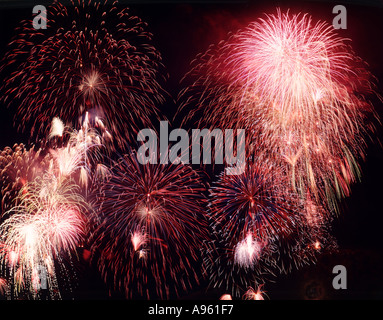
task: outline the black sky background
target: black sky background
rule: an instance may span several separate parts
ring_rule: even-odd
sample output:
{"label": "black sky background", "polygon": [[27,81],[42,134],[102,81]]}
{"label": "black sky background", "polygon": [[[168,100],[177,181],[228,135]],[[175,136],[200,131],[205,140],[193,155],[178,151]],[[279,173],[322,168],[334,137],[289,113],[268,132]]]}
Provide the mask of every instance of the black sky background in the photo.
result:
{"label": "black sky background", "polygon": [[[165,85],[166,90],[175,98],[182,87],[178,82],[189,69],[190,63],[198,53],[205,51],[210,44],[226,39],[229,32],[236,32],[261,16],[265,13],[275,13],[277,7],[295,12],[306,12],[313,16],[314,20],[324,20],[330,23],[333,19],[332,8],[337,4],[344,4],[347,9],[347,30],[339,30],[339,35],[352,39],[351,45],[358,56],[369,63],[371,72],[378,78],[378,92],[383,94],[383,1],[369,1],[367,5],[360,1],[339,2],[325,1],[239,1],[233,2],[215,1],[203,2],[191,1],[187,2],[177,1],[145,1],[141,3],[125,1],[120,1],[121,5],[130,7],[132,13],[146,21],[154,37],[154,45],[161,53],[169,78]],[[367,161],[362,164],[362,182],[354,185],[351,196],[342,203],[341,215],[336,220],[333,226],[333,233],[338,241],[339,249],[337,253],[321,255],[316,265],[305,267],[288,275],[277,277],[274,283],[267,283],[265,289],[270,299],[310,299],[314,298],[335,299],[383,299],[383,291],[383,148],[376,142],[383,137],[380,127],[367,152]],[[14,34],[14,29],[20,21],[32,17],[32,7],[37,4],[49,4],[49,1],[0,1],[0,56],[4,55],[6,45]],[[108,299],[108,291],[94,267],[85,263],[78,268],[77,284],[69,295],[76,299]],[[0,147],[11,146],[15,143],[28,143],[28,134],[17,132],[13,125],[13,111],[0,105]],[[348,290],[333,290],[332,285],[332,268],[338,264],[346,266],[348,273]],[[207,289],[205,282],[199,287],[179,298],[186,299],[217,299],[224,291]],[[172,120],[176,106],[169,102],[162,112]],[[383,119],[382,103],[377,98],[374,105]],[[114,292],[110,298],[124,297]]]}

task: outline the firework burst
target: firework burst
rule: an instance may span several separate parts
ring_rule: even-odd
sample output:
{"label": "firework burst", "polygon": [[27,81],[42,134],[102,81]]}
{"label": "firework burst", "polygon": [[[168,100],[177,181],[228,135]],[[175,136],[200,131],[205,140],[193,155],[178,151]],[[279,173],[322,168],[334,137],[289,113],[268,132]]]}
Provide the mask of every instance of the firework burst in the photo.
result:
{"label": "firework burst", "polygon": [[107,168],[102,162],[106,157],[110,150],[104,146],[112,140],[111,139],[101,120],[96,117],[95,121],[90,122],[87,112],[79,131],[64,126],[60,119],[54,117],[51,127],[51,131],[49,135],[50,139],[57,137],[60,139],[52,144],[55,146],[48,151],[53,159],[52,169],[57,176],[64,178],[68,177],[75,178],[78,184],[84,187],[86,191],[89,187],[89,181],[101,179],[107,175]]}
{"label": "firework burst", "polygon": [[[47,125],[55,116],[77,127],[77,122],[86,111],[92,111],[105,120],[120,146],[124,147],[127,139],[136,139],[137,128],[150,126],[152,117],[157,115],[157,106],[164,101],[164,92],[158,82],[160,77],[161,61],[160,55],[150,44],[152,36],[146,29],[146,24],[137,17],[133,16],[125,9],[118,11],[117,2],[109,3],[96,1],[74,0],[67,7],[56,1],[47,9],[49,13],[48,28],[42,32],[36,31],[32,26],[31,21],[25,21],[18,29],[18,35],[10,44],[9,50],[3,60],[2,70],[6,78],[2,87],[3,101],[17,108],[17,119],[24,130],[25,124],[32,124],[31,135],[47,134]],[[132,127],[126,131],[127,122]]]}
{"label": "firework burst", "polygon": [[258,290],[255,290],[251,287],[249,288],[243,296],[242,298],[245,300],[264,300],[264,298],[265,292],[261,290],[263,286],[264,285],[260,285],[257,289]]}
{"label": "firework burst", "polygon": [[1,179],[0,183],[1,197],[1,210],[0,219],[5,212],[6,212],[16,205],[18,200],[17,196],[22,187],[28,182],[33,180],[49,168],[50,159],[49,155],[44,154],[42,149],[35,150],[35,146],[28,149],[24,144],[15,144],[12,148],[7,147],[2,150],[0,154],[0,173]]}
{"label": "firework burst", "polygon": [[247,128],[247,151],[268,162],[273,161],[273,167],[282,169],[290,181],[290,187],[304,198],[309,194],[315,204],[328,206],[331,212],[335,210],[337,199],[349,195],[351,183],[360,177],[359,159],[364,157],[366,145],[365,137],[372,133],[373,127],[368,117],[374,114],[373,108],[363,96],[373,93],[370,75],[361,60],[353,54],[345,39],[340,38],[332,26],[324,22],[314,23],[308,15],[282,14],[279,10],[276,15],[269,15],[230,37],[230,39],[210,48],[206,53],[198,57],[193,68],[185,78],[193,81],[181,94],[179,99],[181,107],[193,106],[188,120],[201,115],[200,125],[224,128]]}
{"label": "firework burst", "polygon": [[168,297],[188,288],[192,282],[197,280],[197,274],[194,269],[198,260],[198,240],[206,236],[203,216],[204,200],[201,192],[205,191],[200,175],[187,165],[142,165],[138,163],[135,152],[124,156],[111,168],[111,175],[99,188],[94,206],[96,210],[96,219],[99,225],[92,240],[94,256],[99,256],[98,265],[106,281],[113,279],[115,289],[123,289],[127,296],[151,296]]}
{"label": "firework burst", "polygon": [[47,174],[41,178],[37,178],[32,182],[26,184],[22,189],[19,196],[21,204],[10,209],[9,216],[0,226],[0,240],[2,244],[2,250],[0,250],[0,257],[4,264],[3,266],[9,271],[10,282],[14,284],[15,293],[19,294],[24,288],[35,298],[38,293],[40,279],[38,275],[42,268],[51,293],[51,298],[60,298],[58,287],[56,271],[54,261],[61,258],[63,254],[70,255],[84,238],[85,224],[84,213],[86,209],[86,204],[84,200],[78,193],[78,186],[69,180],[58,180],[55,176]]}
{"label": "firework burst", "polygon": [[284,233],[288,233],[289,229],[293,222],[293,217],[294,211],[292,207],[294,203],[294,195],[290,194],[286,197],[287,191],[281,179],[281,175],[276,175],[266,163],[260,166],[255,162],[250,161],[245,167],[245,173],[240,175],[232,175],[221,174],[220,178],[217,183],[214,183],[211,189],[211,198],[210,207],[212,220],[221,228],[229,230],[233,234],[233,238],[244,237],[250,232],[260,239],[271,239]]}
{"label": "firework burst", "polygon": [[291,232],[297,220],[298,213],[293,194],[287,196],[286,187],[281,179],[282,175],[277,175],[265,164],[261,167],[255,162],[247,163],[244,174],[233,176],[222,174],[218,181],[214,183],[210,190],[210,202],[209,206],[211,226],[215,237],[212,242],[205,241],[206,247],[204,263],[212,286],[223,286],[225,290],[232,290],[233,296],[239,296],[241,292],[247,288],[252,281],[263,282],[266,275],[272,275],[277,267],[278,248],[275,243]]}
{"label": "firework burst", "polygon": [[2,151],[0,159],[2,182],[1,188],[3,199],[0,233],[1,252],[0,257],[4,266],[3,273],[9,277],[10,287],[16,288],[6,293],[11,295],[24,293],[33,297],[38,297],[41,273],[45,273],[51,298],[60,298],[60,292],[58,287],[56,267],[67,275],[66,259],[72,264],[71,254],[83,241],[90,228],[87,220],[88,208],[85,200],[88,190],[108,176],[108,169],[100,161],[104,155],[101,151],[109,150],[102,145],[111,139],[102,121],[96,117],[92,119],[87,112],[78,131],[67,126],[58,118],[53,119],[48,139],[40,141],[42,146],[37,152],[32,147],[29,151],[22,145],[15,145],[13,149],[7,147]]}

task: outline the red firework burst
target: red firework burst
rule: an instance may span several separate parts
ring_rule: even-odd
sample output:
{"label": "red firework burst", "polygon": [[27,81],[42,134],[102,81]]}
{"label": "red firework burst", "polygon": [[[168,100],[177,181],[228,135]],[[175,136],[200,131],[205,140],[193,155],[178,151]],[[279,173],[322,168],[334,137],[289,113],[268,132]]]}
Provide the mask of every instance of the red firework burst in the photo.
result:
{"label": "red firework burst", "polygon": [[142,165],[138,163],[135,152],[124,156],[113,167],[109,179],[100,185],[95,201],[97,228],[92,242],[94,255],[99,256],[98,265],[106,281],[113,280],[116,289],[123,289],[127,296],[141,295],[150,296],[168,297],[191,286],[192,282],[197,280],[197,275],[194,269],[198,260],[198,253],[199,239],[206,238],[203,214],[204,202],[202,193],[205,189],[200,176],[191,167],[184,165]]}
{"label": "red firework burst", "polygon": [[[118,10],[116,1],[112,3],[95,1],[73,0],[70,6],[65,6],[57,1],[47,9],[49,13],[48,29],[39,32],[33,28],[31,21],[24,21],[18,29],[18,34],[10,44],[9,49],[2,62],[2,69],[5,79],[2,88],[3,101],[17,108],[17,120],[22,130],[26,123],[32,125],[31,136],[42,133],[46,137],[48,125],[55,116],[77,128],[77,122],[86,111],[93,112],[105,120],[120,146],[124,147],[127,139],[136,139],[137,128],[150,126],[153,117],[157,115],[157,106],[164,101],[164,92],[159,83],[161,64],[161,57],[154,47],[150,44],[152,36],[146,29],[146,24],[137,17],[130,14],[128,9]],[[130,128],[125,128],[128,123]]]}

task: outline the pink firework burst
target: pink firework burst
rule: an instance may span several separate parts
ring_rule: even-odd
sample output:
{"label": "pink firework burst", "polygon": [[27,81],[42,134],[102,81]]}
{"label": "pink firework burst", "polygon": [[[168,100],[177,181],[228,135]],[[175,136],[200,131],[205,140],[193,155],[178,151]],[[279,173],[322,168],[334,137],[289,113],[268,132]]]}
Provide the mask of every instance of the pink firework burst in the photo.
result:
{"label": "pink firework burst", "polygon": [[46,279],[49,285],[51,298],[60,298],[60,293],[57,282],[57,276],[54,261],[62,262],[62,255],[70,256],[84,238],[85,232],[85,216],[86,204],[82,196],[77,193],[79,187],[70,180],[62,181],[52,175],[46,174],[41,178],[39,177],[25,185],[19,195],[19,204],[7,212],[7,217],[0,225],[0,241],[2,245],[0,252],[0,259],[9,270],[10,282],[14,284],[16,295],[24,288],[35,298],[38,290],[37,276],[39,269],[43,268],[46,272]]}
{"label": "pink firework burst", "polygon": [[372,78],[363,62],[353,52],[345,39],[338,36],[332,25],[325,22],[314,23],[309,15],[283,13],[279,11],[274,15],[267,15],[212,48],[196,59],[196,64],[185,78],[192,83],[182,91],[180,97],[181,108],[192,107],[188,121],[199,115],[203,117],[196,122],[203,126],[226,128],[247,128],[246,144],[248,152],[282,170],[289,180],[290,187],[304,198],[309,194],[314,204],[327,206],[331,212],[337,209],[337,199],[350,194],[350,184],[360,177],[359,159],[364,158],[367,138],[374,130],[372,118],[375,114],[372,105],[364,98],[369,94],[373,94]]}

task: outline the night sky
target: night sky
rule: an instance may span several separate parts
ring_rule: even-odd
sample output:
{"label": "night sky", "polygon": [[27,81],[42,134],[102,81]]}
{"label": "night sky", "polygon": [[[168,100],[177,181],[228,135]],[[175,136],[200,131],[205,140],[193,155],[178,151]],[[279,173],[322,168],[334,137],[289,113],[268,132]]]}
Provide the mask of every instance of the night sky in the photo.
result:
{"label": "night sky", "polygon": [[[132,13],[148,23],[148,29],[153,33],[154,45],[161,53],[169,78],[164,87],[174,98],[182,87],[178,82],[189,69],[190,63],[198,53],[204,52],[210,44],[216,43],[227,38],[228,33],[237,31],[266,13],[276,13],[275,8],[288,9],[293,13],[306,12],[313,16],[314,20],[324,20],[330,23],[333,19],[332,8],[337,4],[344,4],[347,9],[347,30],[339,30],[339,36],[352,39],[351,45],[358,56],[369,63],[371,73],[378,78],[378,92],[383,95],[383,3],[379,6],[379,1],[351,1],[347,2],[315,1],[239,1],[235,2],[227,1],[149,1],[139,2],[119,1],[121,6],[129,6]],[[267,283],[265,289],[270,299],[383,299],[383,248],[382,244],[383,216],[383,150],[378,141],[383,139],[383,130],[379,128],[367,151],[367,159],[362,165],[362,182],[353,185],[351,196],[345,199],[341,205],[340,215],[333,224],[333,234],[338,239],[339,252],[321,255],[316,265],[307,266],[290,274],[276,277],[273,283]],[[95,267],[88,264],[82,257],[82,250],[79,250],[80,262],[75,266],[77,278],[71,292],[63,293],[63,298],[92,299],[124,298],[122,294],[114,292],[109,297],[108,289],[103,283]],[[15,28],[21,20],[31,18],[33,5],[50,3],[46,1],[0,1],[0,56],[4,55],[7,43],[11,40]],[[13,125],[13,111],[0,105],[0,147],[11,146],[15,143],[28,143],[28,134],[17,132]],[[224,292],[207,288],[207,284],[203,283],[180,299],[218,299]],[[336,290],[332,288],[332,268],[339,263],[347,268],[348,290]],[[169,101],[161,111],[171,120],[176,110],[175,104]],[[377,98],[374,105],[378,113],[383,117],[383,104]]]}

